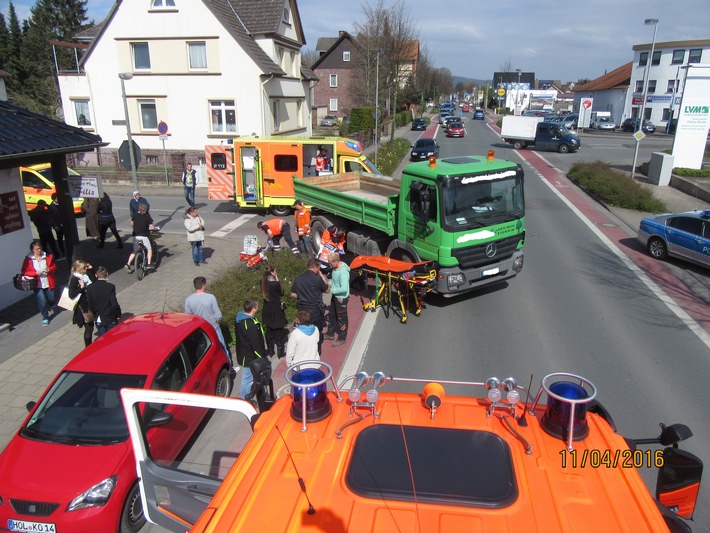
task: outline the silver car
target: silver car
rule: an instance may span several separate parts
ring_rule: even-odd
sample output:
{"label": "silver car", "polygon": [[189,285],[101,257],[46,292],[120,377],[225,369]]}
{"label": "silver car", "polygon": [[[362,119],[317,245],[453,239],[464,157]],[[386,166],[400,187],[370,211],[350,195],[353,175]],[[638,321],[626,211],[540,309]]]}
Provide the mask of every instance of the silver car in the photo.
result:
{"label": "silver car", "polygon": [[338,120],[336,116],[330,115],[325,115],[321,122],[321,126],[328,126],[328,127],[336,125],[337,121]]}
{"label": "silver car", "polygon": [[599,130],[612,131],[616,131],[617,125],[611,117],[600,117],[596,122],[594,127]]}

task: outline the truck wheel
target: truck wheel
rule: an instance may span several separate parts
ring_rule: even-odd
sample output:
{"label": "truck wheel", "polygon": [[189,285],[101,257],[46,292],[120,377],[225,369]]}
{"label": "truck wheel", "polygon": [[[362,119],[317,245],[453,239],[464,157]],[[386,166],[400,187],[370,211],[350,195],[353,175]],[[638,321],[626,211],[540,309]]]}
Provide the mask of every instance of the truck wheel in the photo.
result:
{"label": "truck wheel", "polygon": [[514,141],[513,144],[513,148],[517,150],[519,150],[523,148],[524,147],[524,143],[521,141]]}
{"label": "truck wheel", "polygon": [[667,256],[667,247],[664,241],[657,237],[652,237],[648,242],[647,247],[649,254],[654,258],[660,260],[664,260]]}
{"label": "truck wheel", "polygon": [[311,222],[311,232],[313,247],[316,254],[320,248],[321,242],[321,237],[323,233],[327,228],[327,227],[323,220],[319,217],[314,217]]}
{"label": "truck wheel", "polygon": [[413,263],[417,261],[412,257],[410,253],[400,248],[399,248],[392,251],[390,255],[392,259]]}
{"label": "truck wheel", "polygon": [[561,153],[567,153],[570,151],[569,146],[565,144],[561,144],[558,148],[558,151]]}
{"label": "truck wheel", "polygon": [[278,217],[283,217],[288,216],[291,212],[291,207],[286,205],[272,205],[270,209],[273,214]]}

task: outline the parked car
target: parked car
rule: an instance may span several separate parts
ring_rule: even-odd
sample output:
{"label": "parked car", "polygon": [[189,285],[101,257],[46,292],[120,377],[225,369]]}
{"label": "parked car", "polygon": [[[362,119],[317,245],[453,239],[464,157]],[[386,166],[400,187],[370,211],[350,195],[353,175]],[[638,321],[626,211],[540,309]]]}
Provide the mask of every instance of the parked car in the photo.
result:
{"label": "parked car", "polygon": [[463,123],[459,121],[453,121],[448,123],[447,128],[447,134],[446,132],[447,137],[461,137],[461,138],[465,136],[465,129]]}
{"label": "parked car", "polygon": [[[633,132],[637,131],[639,122],[638,118],[627,118],[621,125],[622,131],[628,131]],[[652,134],[655,130],[655,126],[648,119],[644,119],[641,126],[644,133]]]}
{"label": "parked car", "polygon": [[578,114],[574,113],[570,113],[562,118],[559,122],[563,125],[568,129],[574,130],[577,129]]}
{"label": "parked car", "polygon": [[[33,209],[39,200],[44,200],[48,204],[52,203],[51,196],[56,190],[55,184],[50,163],[43,163],[27,167],[20,167],[20,171],[22,182],[26,206],[28,210]],[[82,198],[72,198],[73,208],[75,214],[81,213]],[[80,174],[69,168],[67,170],[69,177],[80,177]]]}
{"label": "parked car", "polygon": [[325,115],[321,122],[321,126],[329,127],[334,126],[336,125],[338,120],[336,116],[332,115]]}
{"label": "parked car", "polygon": [[[134,456],[119,392],[121,388],[146,388],[228,396],[231,389],[230,364],[213,327],[201,317],[179,313],[155,313],[132,317],[101,336],[66,365],[38,401],[28,403],[29,415],[0,456],[0,529],[12,531],[57,531],[136,532],[145,522],[137,480]],[[151,403],[142,413],[152,456],[172,460],[177,457],[199,427],[207,411]]]}
{"label": "parked car", "polygon": [[475,110],[473,114],[473,119],[476,120],[485,120],[485,113],[481,110]]}
{"label": "parked car", "polygon": [[432,138],[419,138],[412,147],[410,158],[410,160],[424,160],[432,156],[439,157],[439,144]]}
{"label": "parked car", "polygon": [[610,131],[616,131],[617,125],[611,117],[599,117],[593,125],[593,127],[599,130]]}
{"label": "parked car", "polygon": [[427,121],[423,118],[416,118],[412,120],[411,130],[425,130],[427,126]]}
{"label": "parked car", "polygon": [[710,268],[710,210],[696,210],[674,214],[665,214],[652,216],[642,219],[637,236],[638,241],[646,248],[651,256],[659,260],[672,256]]}

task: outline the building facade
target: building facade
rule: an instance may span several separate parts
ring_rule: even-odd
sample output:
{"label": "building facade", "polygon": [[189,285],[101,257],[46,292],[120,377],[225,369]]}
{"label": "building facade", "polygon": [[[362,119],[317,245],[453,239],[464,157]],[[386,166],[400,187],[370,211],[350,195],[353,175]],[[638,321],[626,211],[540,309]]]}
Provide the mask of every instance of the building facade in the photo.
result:
{"label": "building facade", "polygon": [[201,154],[207,144],[215,144],[239,135],[307,135],[311,134],[310,111],[310,84],[314,77],[311,70],[301,67],[300,50],[305,41],[295,0],[204,0],[187,2],[183,0],[118,1],[93,39],[76,72],[58,74],[65,122],[101,136],[110,145],[101,157],[110,159],[127,136],[126,118],[128,118],[133,140],[141,147],[145,164],[162,164],[163,149],[172,154]]}

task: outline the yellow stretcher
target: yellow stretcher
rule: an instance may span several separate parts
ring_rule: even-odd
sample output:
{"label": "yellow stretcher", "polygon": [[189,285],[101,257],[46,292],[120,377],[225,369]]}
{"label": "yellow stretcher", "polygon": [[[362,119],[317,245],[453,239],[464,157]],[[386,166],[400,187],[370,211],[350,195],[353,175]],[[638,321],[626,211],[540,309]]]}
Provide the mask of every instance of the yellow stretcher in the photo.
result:
{"label": "yellow stretcher", "polygon": [[[400,323],[406,323],[410,305],[410,295],[414,302],[414,315],[419,317],[424,305],[424,296],[432,290],[436,275],[432,262],[424,262],[414,263],[396,260],[383,256],[357,256],[350,265],[350,269],[356,269],[374,277],[376,290],[374,299],[363,306],[365,311],[375,311],[378,307],[382,308],[385,317],[389,317],[390,310],[400,317]],[[397,302],[393,301],[396,294]]]}

